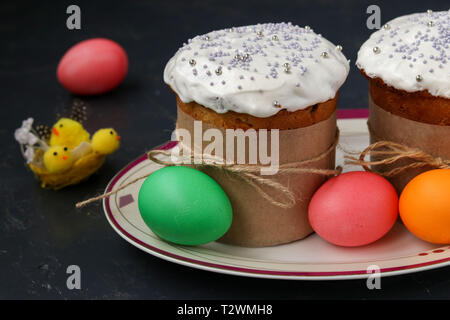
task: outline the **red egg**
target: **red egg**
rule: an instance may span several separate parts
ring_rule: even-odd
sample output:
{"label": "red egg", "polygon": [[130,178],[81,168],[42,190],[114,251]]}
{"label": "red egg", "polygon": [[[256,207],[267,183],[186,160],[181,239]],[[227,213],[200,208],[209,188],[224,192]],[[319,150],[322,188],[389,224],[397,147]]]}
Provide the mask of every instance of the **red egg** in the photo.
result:
{"label": "red egg", "polygon": [[128,67],[128,59],[125,51],[120,45],[113,41],[102,38],[96,38],[83,41],[70,48],[64,55],[59,63],[57,70],[57,77],[59,81],[66,89],[75,94],[84,95],[96,95],[105,93],[113,89],[119,85],[126,75]]}
{"label": "red egg", "polygon": [[350,247],[366,245],[379,239],[387,233],[393,226],[398,216],[398,196],[395,189],[387,180],[380,176],[369,172],[348,172],[332,178],[322,185],[313,196],[309,205],[309,220],[314,231],[321,237],[329,242],[337,245]]}

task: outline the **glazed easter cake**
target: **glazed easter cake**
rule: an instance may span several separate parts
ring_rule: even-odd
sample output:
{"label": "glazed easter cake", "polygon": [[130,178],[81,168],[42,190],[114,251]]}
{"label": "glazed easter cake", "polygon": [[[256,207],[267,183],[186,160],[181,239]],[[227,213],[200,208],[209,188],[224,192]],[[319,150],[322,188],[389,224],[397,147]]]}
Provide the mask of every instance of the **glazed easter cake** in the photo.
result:
{"label": "glazed easter cake", "polygon": [[[450,62],[449,58],[450,34],[450,11],[435,12],[428,10],[427,12],[411,14],[394,19],[372,34],[359,50],[356,64],[362,73],[369,81],[369,92],[371,141],[387,140],[418,148],[437,157],[450,159]],[[417,174],[431,168],[423,167],[389,178],[399,192]],[[391,169],[409,162],[401,161],[388,167]]]}
{"label": "glazed easter cake", "polygon": [[[175,94],[178,108],[177,128],[186,128],[194,134],[192,124],[195,120],[203,122],[203,130],[214,128],[223,131],[227,129],[260,129],[279,130],[279,164],[311,159],[323,153],[332,146],[336,139],[336,112],[338,91],[348,75],[349,64],[342,52],[342,47],[335,45],[316,33],[309,27],[302,28],[288,23],[268,23],[250,26],[236,27],[212,32],[189,39],[168,62],[164,71],[164,80]],[[313,232],[307,218],[307,206],[313,193],[325,180],[324,176],[309,174],[293,176],[277,174],[270,178],[289,186],[296,195],[296,204],[290,208],[280,208],[268,202],[250,186],[237,179],[203,168],[205,172],[218,182],[230,198],[233,209],[233,224],[221,241],[244,246],[266,246],[295,241]],[[315,168],[334,169],[334,149],[319,160],[311,164]]]}

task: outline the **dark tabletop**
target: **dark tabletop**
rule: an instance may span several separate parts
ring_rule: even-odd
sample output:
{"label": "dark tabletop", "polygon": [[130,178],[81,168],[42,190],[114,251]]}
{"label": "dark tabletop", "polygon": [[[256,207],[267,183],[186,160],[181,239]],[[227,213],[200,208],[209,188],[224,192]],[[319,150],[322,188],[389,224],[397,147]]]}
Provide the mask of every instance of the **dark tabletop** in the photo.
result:
{"label": "dark tabletop", "polygon": [[[313,282],[273,280],[237,277],[192,269],[156,258],[130,245],[116,234],[106,220],[100,202],[77,211],[73,204],[101,192],[117,171],[150,148],[168,140],[176,117],[175,98],[163,82],[162,74],[166,62],[187,39],[216,29],[267,22],[289,21],[299,25],[309,25],[334,43],[342,45],[344,54],[351,60],[351,73],[340,91],[339,108],[363,108],[367,106],[367,83],[354,65],[358,48],[373,31],[366,28],[366,8],[372,3],[380,5],[382,23],[400,15],[432,9],[436,11],[448,9],[448,1],[340,1],[324,0],[302,1],[284,0],[230,1],[167,0],[161,1],[1,1],[0,6],[0,86],[2,115],[0,119],[1,150],[0,159],[0,298],[115,299],[169,299],[250,298],[305,299],[352,298],[357,299],[450,298],[450,267],[407,275],[383,278],[381,290],[368,290],[364,280]],[[121,43],[129,57],[129,72],[123,84],[113,92],[99,97],[80,97],[88,106],[87,129],[91,132],[98,128],[111,126],[117,129],[123,138],[120,150],[108,158],[106,164],[86,182],[58,191],[43,190],[27,168],[12,134],[24,118],[33,117],[37,123],[53,125],[57,116],[67,114],[75,98],[58,84],[55,74],[58,61],[69,47],[80,41],[92,37],[106,37]],[[67,30],[66,25],[66,7],[74,2],[81,7],[81,30]],[[68,290],[66,286],[66,268],[70,265],[79,265],[82,273],[82,290]]]}

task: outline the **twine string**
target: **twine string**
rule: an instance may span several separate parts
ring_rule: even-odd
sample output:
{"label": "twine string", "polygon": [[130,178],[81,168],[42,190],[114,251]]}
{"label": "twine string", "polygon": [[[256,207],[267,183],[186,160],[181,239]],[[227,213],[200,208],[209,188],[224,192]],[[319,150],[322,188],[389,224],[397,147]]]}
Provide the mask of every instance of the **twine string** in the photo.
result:
{"label": "twine string", "polygon": [[146,178],[152,174],[150,173],[143,176],[141,176],[123,185],[118,188],[111,191],[98,196],[87,199],[87,200],[76,203],[76,208],[80,208],[88,204],[108,197],[116,193],[141,180]]}
{"label": "twine string", "polygon": [[[368,122],[368,127],[370,132],[378,141],[370,145],[362,151],[358,157],[346,155],[343,157],[346,159],[345,164],[354,165],[359,165],[363,167],[365,171],[374,172],[385,177],[391,177],[399,174],[407,170],[429,166],[434,168],[445,169],[450,168],[450,160],[445,160],[440,157],[436,157],[427,153],[420,149],[407,146],[396,142],[378,139]],[[394,164],[401,160],[412,160],[411,163],[405,164],[389,170],[383,171],[376,171],[371,167],[379,165],[389,165]],[[377,160],[366,160],[366,156],[370,156]]]}
{"label": "twine string", "polygon": [[[183,151],[183,155],[175,155],[169,150],[157,150],[152,150],[147,153],[148,158],[155,163],[165,166],[173,166],[182,163],[187,164],[191,164],[196,168],[207,167],[221,170],[234,176],[241,179],[259,193],[265,199],[271,204],[284,209],[292,208],[296,203],[296,198],[293,192],[287,187],[271,178],[263,177],[257,174],[265,166],[257,165],[253,165],[229,163],[225,162],[221,159],[209,154],[196,154],[188,151],[189,157]],[[305,166],[325,158],[336,148],[339,140],[339,130],[336,130],[335,138],[333,142],[324,152],[313,158],[279,165],[277,174],[313,174],[325,176],[339,175],[342,171],[341,166],[334,169],[319,169]],[[116,189],[104,194],[83,201],[76,204],[76,208],[80,208],[90,203],[106,198],[151,175],[151,173],[146,175],[139,177]],[[262,188],[268,187],[284,199],[278,200]],[[198,164],[194,162],[200,159],[202,161]],[[166,158],[157,157],[162,155]]]}
{"label": "twine string", "polygon": [[[251,186],[263,197],[273,204],[283,208],[289,208],[295,204],[295,198],[290,190],[281,184],[273,180],[261,177],[253,173],[257,170],[259,171],[262,167],[258,166],[250,166],[246,165],[230,164],[218,162],[204,161],[207,160],[219,160],[213,156],[204,154],[205,158],[201,164],[195,164],[196,167],[210,168],[224,171],[232,174],[233,177],[240,178]],[[170,157],[174,155],[169,150],[152,150],[147,153],[149,159],[161,165],[168,166],[175,166],[180,160],[187,164],[192,164],[196,155],[184,156],[176,155],[177,161],[170,160]],[[260,186],[265,185],[279,191],[281,195],[286,197],[283,202],[278,201],[268,195]],[[162,160],[161,158],[157,158],[158,155],[165,155],[169,160]]]}

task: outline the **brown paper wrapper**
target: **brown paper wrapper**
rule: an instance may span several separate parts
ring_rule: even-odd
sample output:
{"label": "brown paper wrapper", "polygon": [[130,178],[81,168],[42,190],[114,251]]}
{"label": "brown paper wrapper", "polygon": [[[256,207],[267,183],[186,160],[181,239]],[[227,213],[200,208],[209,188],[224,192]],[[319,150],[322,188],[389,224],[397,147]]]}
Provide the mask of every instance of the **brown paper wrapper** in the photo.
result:
{"label": "brown paper wrapper", "polygon": [[[296,203],[292,208],[286,209],[275,206],[262,197],[254,188],[235,175],[214,168],[202,167],[201,170],[213,178],[224,190],[230,199],[233,210],[233,220],[230,229],[219,241],[225,243],[242,246],[253,247],[271,246],[290,242],[304,238],[312,232],[307,215],[308,205],[312,196],[319,186],[325,181],[326,177],[315,174],[287,174],[263,175],[262,177],[272,179],[290,188],[296,197]],[[289,130],[279,130],[279,164],[295,162],[314,158],[327,150],[334,143],[336,136],[336,112],[326,120],[305,128]],[[184,112],[178,107],[177,128],[187,129],[191,134],[192,140],[190,145],[194,147],[194,118]],[[322,159],[309,163],[306,167],[321,169],[335,169],[335,149]],[[202,133],[208,129],[213,128],[220,130],[223,134],[224,146],[226,145],[225,129],[202,122]],[[270,150],[270,135],[268,131],[268,150]],[[202,148],[212,142],[203,142]],[[248,155],[248,140],[246,146],[246,155]],[[270,189],[263,188],[266,192],[271,193]]]}
{"label": "brown paper wrapper", "polygon": [[[369,95],[369,102],[370,114],[369,118],[370,134],[370,139],[371,143],[384,140],[395,142],[410,147],[417,148],[436,157],[441,157],[444,159],[450,159],[450,126],[442,126],[424,123],[411,120],[395,115],[383,109],[375,103]],[[429,166],[425,166],[421,168],[409,169],[393,177],[386,178],[394,185],[399,195],[408,182],[421,173],[435,168]],[[404,166],[413,162],[413,160],[400,160],[393,164],[389,165],[378,165],[373,168],[377,171],[385,171]],[[371,160],[380,160],[373,156]]]}

